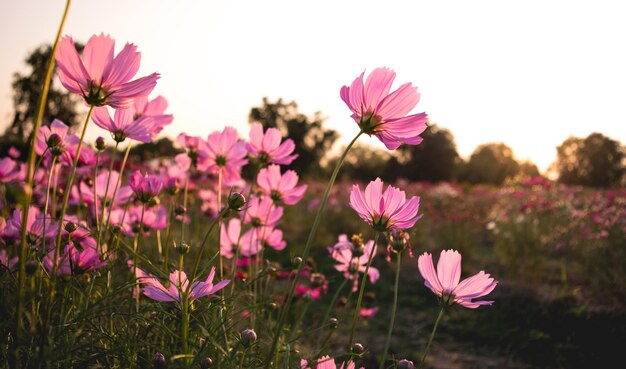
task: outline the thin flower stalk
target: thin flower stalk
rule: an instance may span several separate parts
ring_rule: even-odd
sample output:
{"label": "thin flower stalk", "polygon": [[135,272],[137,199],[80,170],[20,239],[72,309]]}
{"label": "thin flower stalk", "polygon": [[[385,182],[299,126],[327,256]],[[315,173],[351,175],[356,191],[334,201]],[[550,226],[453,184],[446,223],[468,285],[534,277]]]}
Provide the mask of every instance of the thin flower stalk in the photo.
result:
{"label": "thin flower stalk", "polygon": [[61,210],[59,219],[56,239],[55,244],[55,250],[53,262],[52,281],[51,296],[53,301],[56,285],[56,281],[58,269],[58,257],[60,252],[62,233],[68,203],[79,159],[82,146],[89,121],[94,108],[92,105],[90,108],[83,126],[82,132],[77,146],[75,155],[66,187],[64,191],[64,197],[61,206]]}
{"label": "thin flower stalk", "polygon": [[[102,205],[102,213],[100,218],[104,223],[104,217],[107,206],[106,201],[108,194],[110,184],[111,176],[113,169],[115,161],[115,156],[116,156],[119,143],[117,140],[110,158],[110,163],[108,175],[104,193],[103,198],[104,202]],[[103,228],[103,224],[97,222],[98,228],[98,236],[97,243],[99,250],[102,250],[101,244],[101,240]],[[95,185],[96,177],[94,177],[94,203],[96,207],[96,218],[97,216],[97,203],[96,196],[97,186]],[[110,211],[112,210],[113,203],[115,199],[115,193],[112,198],[111,208]],[[121,172],[120,177],[121,179]]]}
{"label": "thin flower stalk", "polygon": [[422,355],[422,357],[418,369],[422,369],[424,365],[427,356],[429,352],[436,333],[436,331],[445,311],[445,306],[444,304],[441,308],[430,336],[428,342]]}
{"label": "thin flower stalk", "polygon": [[375,244],[369,256],[367,264],[364,272],[362,278],[360,285],[359,293],[356,306],[351,325],[350,333],[348,343],[348,351],[350,352],[354,342],[354,337],[356,329],[356,324],[358,320],[360,310],[365,288],[366,282],[368,278],[368,274],[371,264],[373,260],[376,248],[376,244],[381,233],[377,232],[375,238]]}
{"label": "thin flower stalk", "polygon": [[[116,198],[119,188],[120,188],[124,172],[129,155],[132,145],[132,140],[128,145],[121,165],[118,179],[116,182],[112,196],[112,200]],[[113,209],[114,201],[112,201],[107,216],[107,220],[104,228],[104,232],[105,238],[108,231],[110,223],[111,215]]]}
{"label": "thin flower stalk", "polygon": [[380,362],[379,369],[384,369],[385,361],[387,357],[387,353],[389,349],[391,342],[392,334],[394,326],[397,309],[398,296],[399,284],[399,278],[401,266],[401,261],[402,251],[398,251],[396,258],[396,269],[394,285],[394,296],[390,321],[387,335],[383,352],[383,356]]}
{"label": "thin flower stalk", "polygon": [[[34,173],[33,169],[35,160],[35,145],[45,110],[48,94],[53,74],[55,63],[55,55],[67,17],[72,0],[67,0],[64,11],[48,61],[41,94],[37,106],[37,111],[33,125],[32,139],[30,149],[28,154],[25,180],[27,188],[32,189],[33,185]],[[25,284],[25,268],[27,247],[21,247],[20,251],[18,283],[18,299],[15,335],[15,346],[10,357],[10,362],[16,365],[19,357],[19,348],[21,334],[24,322],[23,316],[24,312]],[[32,191],[26,191],[23,206],[22,222],[23,226],[20,235],[20,245],[26,245],[26,227],[30,205],[32,198]]]}
{"label": "thin flower stalk", "polygon": [[[302,261],[307,260],[311,246],[315,237],[323,214],[329,200],[331,191],[340,169],[348,153],[354,144],[363,133],[363,131],[360,131],[348,145],[342,154],[332,174],[328,183],[321,202],[317,212],[302,255]],[[273,358],[278,345],[278,341],[294,296],[295,290],[305,263],[303,262],[299,266],[281,311],[270,349],[265,362],[265,366],[269,367]]]}

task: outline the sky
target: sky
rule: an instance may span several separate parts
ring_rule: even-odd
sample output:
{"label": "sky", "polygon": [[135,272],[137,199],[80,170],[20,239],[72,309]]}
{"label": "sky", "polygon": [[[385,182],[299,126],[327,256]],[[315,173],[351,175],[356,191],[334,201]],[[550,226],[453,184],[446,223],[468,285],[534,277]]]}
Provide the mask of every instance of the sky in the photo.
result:
{"label": "sky", "polygon": [[[427,111],[430,121],[453,132],[460,155],[467,158],[480,143],[503,142],[510,146],[518,160],[533,160],[543,172],[556,158],[556,147],[571,135],[582,137],[597,131],[626,144],[626,61],[624,12],[618,1],[343,1],[220,1],[110,0],[104,2],[73,0],[64,32],[85,43],[91,35],[103,32],[116,39],[116,53],[127,41],[136,44],[143,58],[138,77],[157,71],[162,75],[152,96],[164,95],[170,103],[169,111],[176,119],[163,133],[173,137],[182,132],[205,136],[228,125],[238,128],[243,136],[249,132],[248,115],[251,107],[260,105],[264,96],[297,101],[301,112],[310,115],[320,110],[327,119],[325,125],[341,133],[340,143],[346,143],[359,131],[338,93],[342,85],[350,84],[360,73],[385,65],[397,72],[396,85],[411,81],[419,90],[422,98],[413,113]],[[23,61],[28,53],[42,43],[52,43],[66,2],[58,0],[2,0],[0,7],[0,51],[0,130],[9,124],[12,116],[11,83],[13,72],[26,70]],[[364,137],[360,142],[383,147],[375,138]],[[90,137],[104,134],[95,125],[90,128]]]}

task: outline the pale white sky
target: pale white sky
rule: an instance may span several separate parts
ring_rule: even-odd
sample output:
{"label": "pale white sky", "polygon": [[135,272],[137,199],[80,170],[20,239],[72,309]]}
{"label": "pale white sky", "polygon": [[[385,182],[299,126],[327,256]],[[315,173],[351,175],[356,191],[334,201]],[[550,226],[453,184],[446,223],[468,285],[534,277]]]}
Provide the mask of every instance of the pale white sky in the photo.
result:
{"label": "pale white sky", "polygon": [[[339,95],[340,86],[350,83],[362,71],[385,65],[397,71],[397,83],[412,82],[418,86],[423,98],[414,112],[427,111],[432,121],[453,131],[460,155],[468,156],[479,143],[504,142],[512,147],[518,159],[531,159],[543,170],[556,158],[555,147],[570,135],[585,136],[595,130],[626,143],[626,50],[624,43],[626,13],[618,1],[384,1],[198,1],[116,0],[100,1],[74,0],[64,32],[83,42],[95,33],[107,32],[118,41],[118,51],[124,42],[137,43],[143,59],[139,76],[155,71],[163,75],[154,93],[166,96],[176,120],[164,133],[174,136],[183,131],[203,135],[229,124],[248,134],[247,113],[265,96],[297,101],[305,114],[320,110],[328,117],[326,126],[338,130],[346,142],[358,131]],[[60,0],[3,0],[0,4],[0,51],[0,128],[9,123],[12,110],[10,86],[13,72],[23,69],[23,58],[35,47],[54,38],[65,2]],[[362,142],[377,143],[375,138],[364,138]],[[101,134],[96,126],[92,135]]]}

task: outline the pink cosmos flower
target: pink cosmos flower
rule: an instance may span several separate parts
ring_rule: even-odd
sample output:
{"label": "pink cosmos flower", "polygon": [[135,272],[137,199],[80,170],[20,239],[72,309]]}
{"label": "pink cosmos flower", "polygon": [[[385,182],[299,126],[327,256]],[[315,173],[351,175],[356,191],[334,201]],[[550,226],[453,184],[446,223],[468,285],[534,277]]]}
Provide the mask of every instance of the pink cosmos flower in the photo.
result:
{"label": "pink cosmos flower", "polygon": [[167,289],[157,279],[148,279],[150,284],[144,287],[144,295],[154,300],[165,302],[181,302],[181,293],[189,289],[189,293],[188,297],[190,301],[215,293],[225,287],[231,280],[223,280],[214,285],[212,284],[215,274],[215,269],[213,266],[207,278],[204,282],[198,281],[193,281],[190,287],[185,272],[176,270],[171,273],[169,279],[170,283]]}
{"label": "pink cosmos flower", "polygon": [[244,142],[238,138],[236,129],[229,127],[225,127],[222,132],[215,131],[208,136],[207,141],[200,141],[198,151],[198,169],[210,173],[217,174],[219,169],[222,168],[223,180],[223,184],[227,185],[231,182],[238,181],[241,177],[241,168],[249,162],[245,158],[247,153]]}
{"label": "pink cosmos flower", "polygon": [[402,85],[392,93],[389,92],[396,75],[393,71],[387,68],[376,68],[364,82],[364,72],[354,80],[350,87],[342,86],[340,96],[352,112],[352,117],[364,133],[377,136],[389,150],[395,150],[402,144],[418,145],[423,140],[419,136],[427,127],[427,113],[420,113],[406,116],[418,103],[420,96],[415,87],[408,83]]}
{"label": "pink cosmos flower", "polygon": [[96,125],[110,132],[113,139],[117,142],[122,142],[127,138],[133,139],[145,143],[151,143],[155,124],[153,117],[148,116],[143,116],[136,118],[135,111],[132,107],[125,109],[116,109],[112,119],[110,115],[107,107],[98,107],[94,109],[92,119]]}
{"label": "pink cosmos flower", "polygon": [[[77,248],[72,241],[65,248],[63,254],[59,255],[58,262],[57,260],[58,270],[57,275],[64,276],[74,275],[101,268],[107,264],[107,262],[100,260],[100,257],[96,250],[91,248]],[[51,273],[54,267],[53,263],[55,250],[51,250],[43,259],[43,263],[48,272]]]}
{"label": "pink cosmos flower", "polygon": [[15,267],[19,259],[17,256],[9,259],[7,255],[6,250],[2,249],[0,249],[0,269],[6,268],[10,271],[13,271],[17,269]]}
{"label": "pink cosmos flower", "polygon": [[[315,369],[338,369],[333,358],[327,355],[328,356],[323,356],[319,358],[316,362]],[[341,364],[340,369],[355,369],[355,364],[352,360],[346,367],[345,362]],[[300,363],[301,369],[311,369],[306,360],[302,359]],[[364,369],[364,367],[359,368]]]}
{"label": "pink cosmos flower", "polygon": [[363,195],[358,184],[353,186],[350,196],[350,206],[357,212],[360,217],[375,229],[382,232],[392,230],[404,230],[412,227],[420,217],[418,217],[420,198],[415,196],[406,201],[406,193],[390,185],[383,191],[383,183],[379,178],[369,183],[366,188]]}
{"label": "pink cosmos flower", "polygon": [[[113,199],[114,189],[120,177],[119,172],[115,171],[111,171],[109,176],[108,170],[100,171],[96,178],[95,183],[93,186],[88,186],[85,182],[81,182],[79,186],[81,195],[84,202],[92,206],[94,202],[94,186],[95,186],[97,198],[99,202],[98,208],[101,209],[100,205],[104,200],[110,207],[112,200],[114,205],[119,205],[129,200],[133,193],[132,189],[128,186],[120,186],[116,194],[115,199]],[[106,191],[107,187],[107,181],[108,183],[108,191]],[[105,197],[105,190],[106,192],[106,200]]]}
{"label": "pink cosmos flower", "polygon": [[131,81],[139,69],[141,57],[135,45],[127,43],[118,55],[114,57],[114,49],[115,41],[107,35],[101,34],[92,36],[84,47],[82,61],[76,49],[72,37],[66,35],[60,42],[55,56],[59,71],[59,78],[64,87],[71,92],[82,95],[88,105],[97,106],[109,105],[115,108],[126,108],[130,106],[135,98],[148,95],[154,88],[159,77],[157,73]]}
{"label": "pink cosmos flower", "polygon": [[143,175],[140,171],[135,171],[131,176],[129,180],[129,185],[135,194],[139,201],[146,203],[151,201],[154,197],[158,196],[163,188],[163,182],[161,177],[150,174]]}
{"label": "pink cosmos flower", "polygon": [[6,183],[16,181],[20,178],[20,172],[18,164],[16,161],[8,157],[0,159],[0,183]]}
{"label": "pink cosmos flower", "polygon": [[15,147],[13,146],[8,150],[8,154],[11,158],[16,159],[18,159],[21,155],[20,151]]}
{"label": "pink cosmos flower", "polygon": [[237,247],[240,241],[241,225],[240,219],[236,218],[231,218],[226,225],[226,223],[221,223],[220,234],[220,250],[222,256],[231,259],[234,255],[233,250]]}
{"label": "pink cosmos flower", "polygon": [[283,208],[275,205],[270,197],[264,196],[263,198],[253,197],[248,204],[248,208],[245,213],[244,221],[246,224],[250,224],[254,227],[275,226],[283,215]]}
{"label": "pink cosmos flower", "polygon": [[[377,247],[374,247],[374,241],[370,240],[363,244],[363,248],[359,250],[353,243],[349,241],[347,235],[343,234],[338,236],[338,241],[334,246],[327,248],[332,258],[339,263],[334,266],[336,270],[344,274],[344,277],[354,281],[353,291],[356,291],[358,287],[358,281],[357,274],[365,272],[368,261],[372,253],[376,254]],[[368,272],[368,276],[371,283],[375,283],[379,278],[380,274],[377,268],[370,266]]]}
{"label": "pink cosmos flower", "polygon": [[[50,156],[51,154],[57,156],[65,152],[66,150],[69,127],[61,121],[57,119],[55,119],[51,122],[50,127],[46,126],[40,126],[37,140],[35,144],[35,150],[38,155],[43,155]],[[48,150],[50,137],[55,134],[58,136],[58,144],[50,150]]]}
{"label": "pink cosmos flower", "polygon": [[286,247],[286,243],[283,239],[283,232],[270,226],[271,227],[255,227],[251,228],[241,236],[240,245],[240,251],[242,256],[249,257],[258,254],[264,246],[269,246],[278,251],[282,250]]}
{"label": "pink cosmos flower", "polygon": [[432,255],[426,252],[419,257],[418,264],[420,273],[425,280],[425,285],[441,298],[443,303],[451,305],[457,303],[467,308],[476,308],[482,305],[490,305],[495,301],[474,301],[472,300],[489,294],[496,286],[498,282],[496,281],[483,271],[476,274],[459,282],[461,273],[461,255],[455,250],[443,250],[440,255],[436,272],[433,264]]}
{"label": "pink cosmos flower", "polygon": [[[26,226],[27,236],[27,242],[30,246],[34,246],[43,238],[53,237],[56,233],[56,226],[51,221],[49,216],[45,216],[38,207],[32,206],[29,209]],[[11,218],[7,220],[4,235],[12,238],[16,241],[20,239],[20,234],[22,226],[22,218],[23,214],[21,209],[15,209],[12,214]],[[45,225],[45,235],[44,232],[44,223]]]}
{"label": "pink cosmos flower", "polygon": [[270,163],[285,165],[291,164],[298,156],[297,154],[289,155],[294,151],[295,147],[293,140],[287,139],[281,145],[282,135],[277,128],[268,128],[263,134],[263,126],[259,123],[253,123],[250,132],[250,142],[247,146],[251,154],[259,159],[262,165],[266,165]]}
{"label": "pink cosmos flower", "polygon": [[301,200],[307,188],[307,185],[303,185],[296,187],[299,178],[295,171],[289,170],[281,175],[280,166],[275,164],[273,164],[265,168],[261,169],[257,177],[257,183],[261,189],[275,201],[279,202],[281,201],[288,205],[293,205]]}
{"label": "pink cosmos flower", "polygon": [[152,136],[160,133],[165,126],[170,124],[173,120],[173,115],[169,114],[165,114],[168,104],[167,100],[162,96],[159,96],[154,99],[149,101],[147,96],[143,96],[135,99],[133,104],[133,108],[135,113],[135,117],[138,118],[145,116],[151,117],[153,121],[152,128]]}

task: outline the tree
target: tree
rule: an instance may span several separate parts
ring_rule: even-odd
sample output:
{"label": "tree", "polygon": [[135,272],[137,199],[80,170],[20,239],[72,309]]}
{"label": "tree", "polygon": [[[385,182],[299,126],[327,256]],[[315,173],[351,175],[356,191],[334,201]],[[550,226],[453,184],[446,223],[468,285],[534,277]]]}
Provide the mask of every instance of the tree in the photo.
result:
{"label": "tree", "polygon": [[[347,156],[340,172],[340,176],[354,180],[366,182],[373,180],[375,176],[381,176],[383,180],[388,181],[383,175],[388,167],[391,156],[387,150],[377,149],[365,144],[355,144],[351,149],[350,154]],[[330,167],[334,168],[339,158],[335,157],[332,161]]]}
{"label": "tree", "polygon": [[293,140],[295,144],[295,151],[299,156],[289,167],[295,170],[302,176],[321,173],[321,163],[327,153],[331,148],[338,136],[337,131],[324,129],[323,125],[324,119],[320,112],[316,112],[311,118],[298,112],[298,107],[295,101],[286,103],[280,98],[275,102],[271,102],[264,96],[262,106],[252,108],[249,117],[249,123],[260,122],[265,129],[272,127],[279,129],[283,135]]}
{"label": "tree", "polygon": [[559,177],[559,181],[566,184],[599,187],[619,186],[625,174],[624,161],[624,149],[620,143],[605,136],[600,133],[593,133],[584,139],[571,136],[557,147],[557,159],[555,164]]}
{"label": "tree", "polygon": [[496,185],[501,185],[507,178],[515,176],[519,172],[520,168],[518,163],[514,158],[512,149],[502,143],[488,143],[480,145],[476,148],[470,157],[469,161],[464,166],[461,172],[461,179],[470,183],[488,183]]}
{"label": "tree", "polygon": [[[12,85],[14,92],[13,100],[14,110],[14,118],[0,139],[0,144],[3,152],[11,146],[16,146],[24,151],[32,133],[33,125],[50,54],[52,49],[50,45],[42,45],[28,55],[25,62],[31,69],[29,74],[22,74],[15,72]],[[63,89],[56,88],[52,82],[49,91],[43,121],[45,123],[50,122],[55,118],[60,119],[70,127],[77,124],[78,113],[76,111],[76,105],[81,99]],[[77,45],[78,50],[82,51],[83,45]],[[52,77],[57,74],[56,67]]]}
{"label": "tree", "polygon": [[418,145],[402,145],[394,154],[386,168],[384,177],[390,181],[394,181],[399,178],[403,178],[414,181],[428,181],[432,182],[445,181],[449,181],[453,179],[456,167],[459,161],[459,157],[453,135],[449,130],[433,125],[420,135],[424,140]]}

